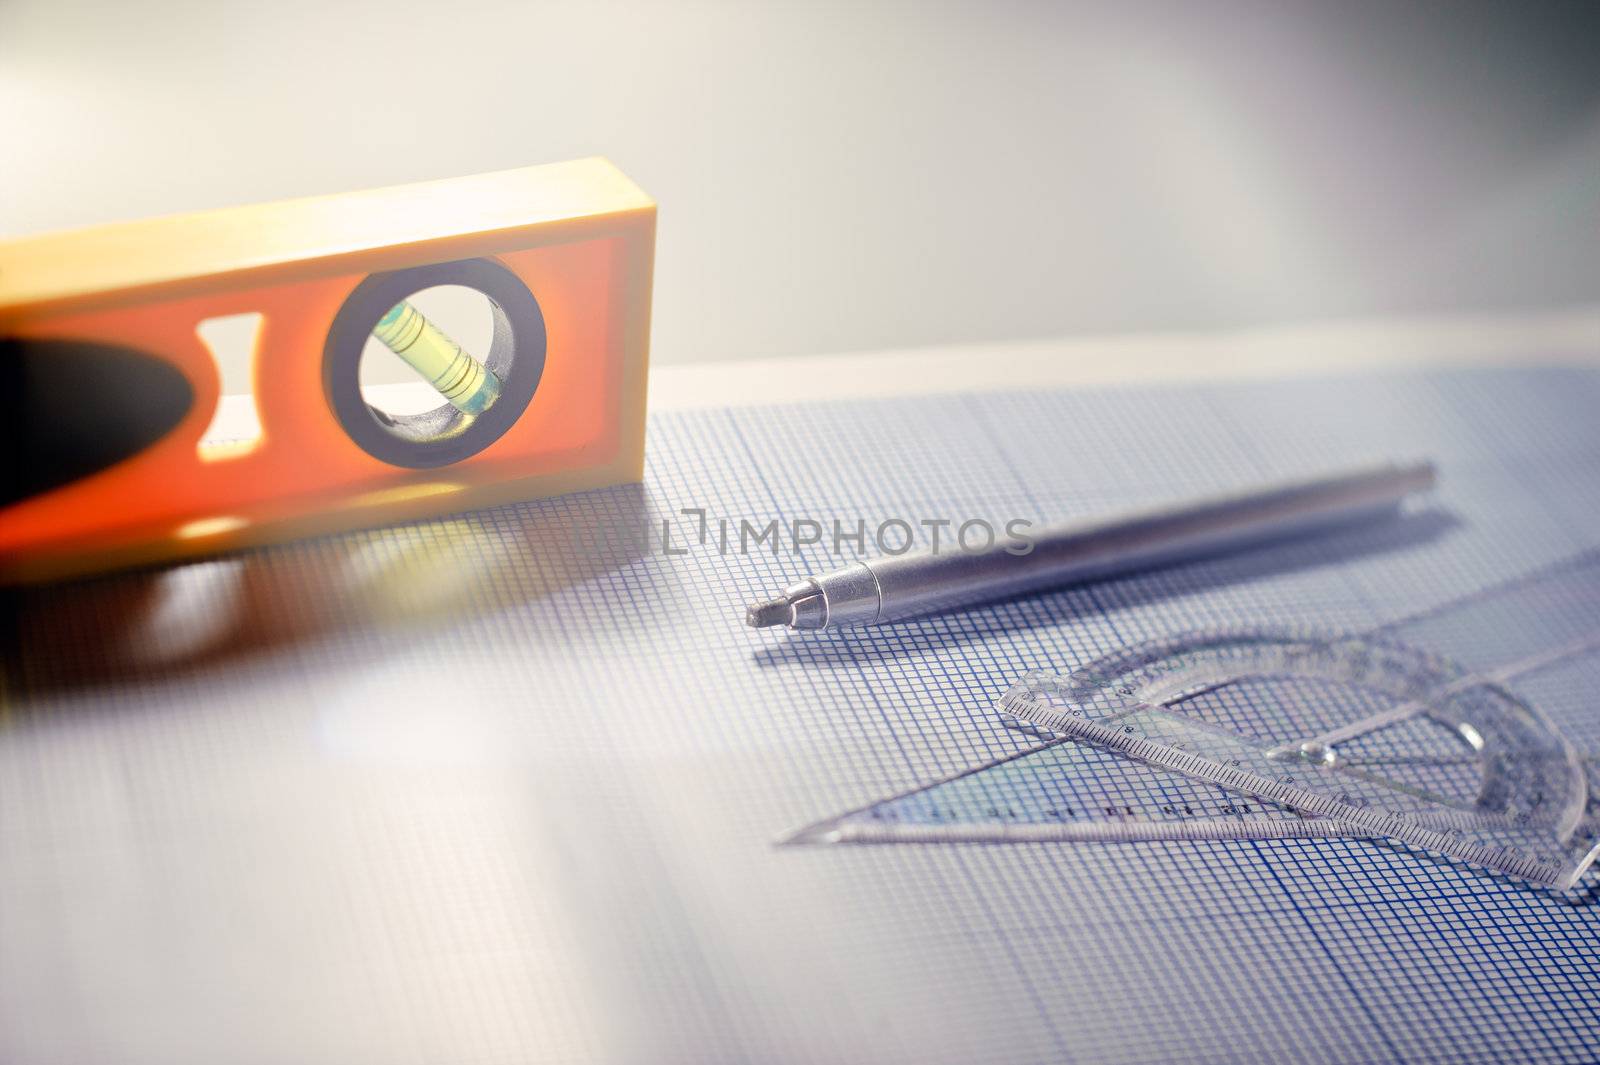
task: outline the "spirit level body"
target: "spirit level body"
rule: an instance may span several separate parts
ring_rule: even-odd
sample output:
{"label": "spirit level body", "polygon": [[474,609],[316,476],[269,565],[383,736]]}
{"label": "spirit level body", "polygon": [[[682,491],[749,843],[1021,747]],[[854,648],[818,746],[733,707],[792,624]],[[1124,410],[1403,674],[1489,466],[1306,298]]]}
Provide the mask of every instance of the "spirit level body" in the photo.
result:
{"label": "spirit level body", "polygon": [[[641,476],[655,216],[655,203],[607,161],[591,159],[436,182],[112,225],[0,244],[0,361],[0,375],[21,386],[10,402],[25,405],[28,374],[14,363],[52,343],[97,345],[168,365],[185,379],[193,399],[167,433],[135,453],[76,479],[0,505],[0,582],[45,579],[443,513],[636,480]],[[328,395],[326,352],[335,320],[358,287],[378,275],[475,262],[512,275],[537,301],[546,338],[542,372],[528,405],[491,443],[459,461],[419,468],[377,458],[352,439]],[[262,315],[251,369],[261,437],[232,446],[200,446],[219,400],[219,370],[195,328],[207,319],[249,313]],[[92,376],[74,386],[94,390]]]}

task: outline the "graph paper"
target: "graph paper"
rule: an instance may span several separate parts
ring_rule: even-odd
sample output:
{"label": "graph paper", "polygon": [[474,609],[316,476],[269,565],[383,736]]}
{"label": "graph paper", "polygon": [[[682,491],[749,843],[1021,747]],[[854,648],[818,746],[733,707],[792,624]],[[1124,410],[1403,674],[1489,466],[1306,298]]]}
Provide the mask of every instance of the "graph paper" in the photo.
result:
{"label": "graph paper", "polygon": [[[1124,646],[1181,629],[1252,623],[1365,631],[1600,547],[1600,373],[1551,368],[889,399],[663,414],[652,419],[647,479],[637,485],[10,596],[0,766],[0,1060],[8,1062],[1141,1062],[1594,1061],[1600,1054],[1600,897],[1563,898],[1377,842],[1352,840],[784,849],[773,842],[797,827],[1037,743],[995,714],[994,701],[1026,670],[1066,671]],[[936,521],[1064,520],[1383,458],[1432,457],[1443,479],[1429,507],[1384,526],[887,627],[793,636],[744,628],[743,606],[842,561],[830,534],[902,519],[926,543]],[[1541,691],[1590,742],[1600,738],[1591,677],[1558,676]],[[739,528],[815,521],[824,542],[738,545]]]}

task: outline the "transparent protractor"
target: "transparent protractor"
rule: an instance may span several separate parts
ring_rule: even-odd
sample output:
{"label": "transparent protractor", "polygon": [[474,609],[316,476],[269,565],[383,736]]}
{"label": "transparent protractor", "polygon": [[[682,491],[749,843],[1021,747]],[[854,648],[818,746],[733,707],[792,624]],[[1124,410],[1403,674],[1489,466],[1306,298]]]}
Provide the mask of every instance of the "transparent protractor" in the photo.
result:
{"label": "transparent protractor", "polygon": [[1439,655],[1386,639],[1273,629],[1238,629],[1182,634],[1153,641],[1112,654],[1060,680],[1057,698],[1082,708],[1089,719],[1113,720],[1121,714],[1158,708],[1193,725],[1243,737],[1279,762],[1307,764],[1376,786],[1387,806],[1426,817],[1441,809],[1472,814],[1485,828],[1545,834],[1561,845],[1578,845],[1590,800],[1588,774],[1579,752],[1540,711],[1494,680],[1479,677]]}

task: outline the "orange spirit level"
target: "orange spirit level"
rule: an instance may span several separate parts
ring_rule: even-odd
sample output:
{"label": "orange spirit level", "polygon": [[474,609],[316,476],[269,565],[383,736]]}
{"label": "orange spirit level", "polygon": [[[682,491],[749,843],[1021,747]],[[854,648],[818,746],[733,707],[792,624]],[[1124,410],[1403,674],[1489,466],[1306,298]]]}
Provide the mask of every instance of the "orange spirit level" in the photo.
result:
{"label": "orange spirit level", "polygon": [[[637,480],[641,478],[655,205],[604,159],[590,159],[466,178],[100,227],[0,244],[0,582],[45,579]],[[260,437],[222,446],[201,443],[219,402],[219,368],[196,328],[212,318],[254,313],[260,316],[252,371]],[[374,333],[442,393],[433,410],[394,415],[367,403],[359,377],[362,349]],[[488,297],[494,338],[481,361],[471,358],[406,302],[412,294],[441,284],[464,286]]]}

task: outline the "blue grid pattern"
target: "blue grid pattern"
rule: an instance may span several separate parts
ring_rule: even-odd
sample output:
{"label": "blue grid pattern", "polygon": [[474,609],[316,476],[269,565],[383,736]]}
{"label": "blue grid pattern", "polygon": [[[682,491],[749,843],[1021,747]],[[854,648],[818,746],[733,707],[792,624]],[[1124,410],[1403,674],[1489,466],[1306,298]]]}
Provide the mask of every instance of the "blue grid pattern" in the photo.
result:
{"label": "blue grid pattern", "polygon": [[[1180,1062],[1595,1061],[1600,1043],[1600,905],[1592,893],[1572,902],[1366,840],[802,849],[772,846],[786,830],[1037,743],[998,721],[993,701],[1026,670],[1069,670],[1117,648],[1176,630],[1245,623],[1370,629],[1600,545],[1600,373],[1545,368],[1173,388],[921,398],[656,416],[645,484],[13,596],[4,605],[5,718],[0,731],[0,1060],[35,1062],[977,1061]],[[1435,512],[1403,523],[888,627],[796,638],[745,629],[742,605],[842,559],[816,548],[724,554],[676,517],[674,551],[662,551],[659,522],[696,507],[716,519],[1063,518],[1406,454],[1435,457],[1445,476]],[[1589,667],[1539,676],[1540,693],[1594,733]]]}

